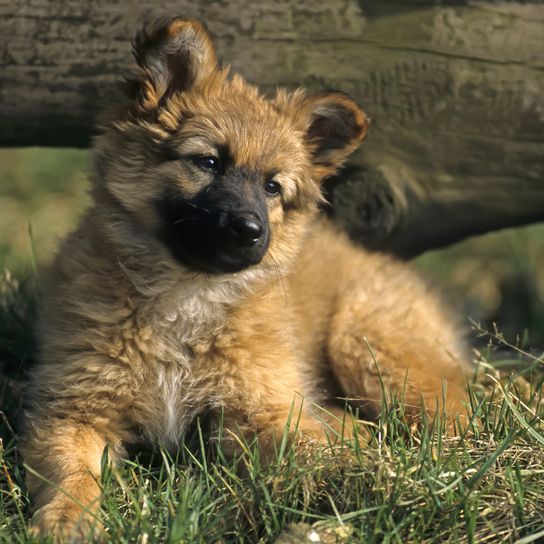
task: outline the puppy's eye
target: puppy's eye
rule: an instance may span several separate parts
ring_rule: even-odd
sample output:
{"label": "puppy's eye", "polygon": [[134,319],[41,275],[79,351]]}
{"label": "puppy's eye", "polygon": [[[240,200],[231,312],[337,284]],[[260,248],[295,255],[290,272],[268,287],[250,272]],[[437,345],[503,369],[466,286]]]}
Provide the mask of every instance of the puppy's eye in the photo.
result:
{"label": "puppy's eye", "polygon": [[219,161],[216,157],[210,156],[198,156],[192,158],[192,162],[198,167],[203,170],[215,172],[218,172],[220,167]]}
{"label": "puppy's eye", "polygon": [[280,194],[281,192],[281,185],[277,182],[273,180],[270,180],[265,183],[265,189],[266,193],[270,196],[276,196]]}

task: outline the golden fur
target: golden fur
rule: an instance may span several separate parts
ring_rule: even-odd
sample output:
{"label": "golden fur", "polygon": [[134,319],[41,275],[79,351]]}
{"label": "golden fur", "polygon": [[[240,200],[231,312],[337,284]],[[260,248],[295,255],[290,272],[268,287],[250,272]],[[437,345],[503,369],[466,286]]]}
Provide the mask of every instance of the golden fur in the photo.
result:
{"label": "golden fur", "polygon": [[[264,455],[273,453],[275,438],[282,435],[293,404],[301,411],[296,440],[330,441],[313,403],[333,409],[336,396],[350,397],[371,416],[379,413],[382,396],[380,380],[398,396],[404,395],[409,414],[416,414],[423,403],[430,412],[445,408],[451,417],[462,409],[463,389],[462,344],[440,303],[406,265],[383,255],[358,248],[318,213],[321,180],[335,171],[365,136],[369,122],[356,104],[342,93],[279,92],[269,101],[239,76],[229,77],[226,68],[219,68],[209,35],[197,20],[177,19],[148,26],[134,41],[139,73],[127,84],[132,103],[105,123],[93,147],[92,182],[93,204],[76,231],[64,243],[55,261],[40,318],[40,362],[32,377],[27,427],[23,442],[30,491],[37,510],[34,523],[38,531],[69,535],[77,526],[82,535],[99,507],[100,459],[106,444],[113,459],[125,456],[125,445],[145,440],[176,448],[196,415],[224,416],[224,426],[235,434],[257,434]],[[281,197],[267,199],[271,238],[269,247],[261,262],[238,272],[219,274],[197,272],[179,263],[154,234],[162,218],[153,205],[167,184],[189,197],[208,186],[207,173],[194,170],[187,161],[167,160],[161,155],[164,142],[182,156],[211,154],[215,145],[228,145],[235,163],[253,172],[273,171],[282,187]],[[442,405],[444,381],[447,392]]]}

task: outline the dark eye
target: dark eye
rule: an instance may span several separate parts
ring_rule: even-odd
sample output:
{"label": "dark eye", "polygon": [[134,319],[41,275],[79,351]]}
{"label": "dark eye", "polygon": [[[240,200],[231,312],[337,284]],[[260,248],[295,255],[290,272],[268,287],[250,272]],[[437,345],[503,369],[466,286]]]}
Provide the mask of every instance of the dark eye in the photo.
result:
{"label": "dark eye", "polygon": [[203,170],[218,172],[219,168],[219,161],[216,157],[210,156],[198,156],[192,158],[192,162],[198,167]]}
{"label": "dark eye", "polygon": [[280,194],[281,192],[281,185],[277,182],[273,180],[270,180],[265,183],[265,190],[268,195],[272,196],[276,196]]}

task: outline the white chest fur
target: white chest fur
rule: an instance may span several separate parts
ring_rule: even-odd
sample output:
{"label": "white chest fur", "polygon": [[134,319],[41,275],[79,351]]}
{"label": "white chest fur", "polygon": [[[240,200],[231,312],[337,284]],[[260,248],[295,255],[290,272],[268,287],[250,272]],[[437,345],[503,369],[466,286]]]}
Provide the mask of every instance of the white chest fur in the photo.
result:
{"label": "white chest fur", "polygon": [[212,401],[212,391],[208,391],[206,385],[194,363],[191,346],[200,342],[212,340],[223,328],[227,307],[241,299],[248,283],[237,281],[208,281],[200,279],[189,282],[182,282],[169,292],[157,297],[150,308],[145,312],[147,324],[152,329],[153,357],[153,366],[148,371],[145,387],[149,406],[143,406],[144,413],[141,422],[148,439],[174,449],[179,443],[184,432],[198,414],[204,412]]}
{"label": "white chest fur", "polygon": [[155,406],[155,417],[146,431],[151,439],[172,449],[178,446],[182,436],[191,422],[198,413],[200,408],[194,401],[190,377],[185,369],[170,365],[161,365],[156,375],[155,394],[153,399]]}

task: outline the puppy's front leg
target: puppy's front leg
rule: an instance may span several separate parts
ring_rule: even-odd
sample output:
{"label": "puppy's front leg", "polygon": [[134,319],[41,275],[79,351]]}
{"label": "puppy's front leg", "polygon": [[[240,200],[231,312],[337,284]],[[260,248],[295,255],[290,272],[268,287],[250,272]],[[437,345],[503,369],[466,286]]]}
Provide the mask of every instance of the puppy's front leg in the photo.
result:
{"label": "puppy's front leg", "polygon": [[329,444],[325,427],[307,411],[298,399],[291,405],[262,406],[257,410],[251,413],[247,410],[241,409],[227,409],[223,414],[221,442],[222,451],[228,456],[232,457],[241,452],[255,439],[257,438],[261,462],[270,463],[276,458],[285,435],[289,444],[295,446],[303,444],[323,447]]}
{"label": "puppy's front leg", "polygon": [[219,404],[223,407],[222,422],[223,432],[221,437],[223,450],[227,455],[232,455],[243,450],[243,442],[250,443],[257,437],[262,460],[273,461],[285,434],[292,445],[302,442],[325,446],[334,441],[330,428],[319,419],[320,411],[315,409],[314,398],[307,395],[307,391],[312,389],[305,382],[295,355],[288,347],[277,343],[274,347],[266,345],[266,338],[263,334],[260,342],[252,344],[252,351],[240,350],[229,350],[224,352],[222,357],[212,363],[217,381],[212,384],[211,389],[219,393]]}
{"label": "puppy's front leg", "polygon": [[23,449],[25,460],[28,467],[27,484],[35,506],[34,531],[43,536],[54,532],[56,539],[72,537],[83,539],[92,529],[99,530],[100,524],[98,517],[101,490],[99,485],[101,459],[106,443],[105,436],[90,425],[66,420],[37,419],[32,421],[32,427],[28,430]]}

